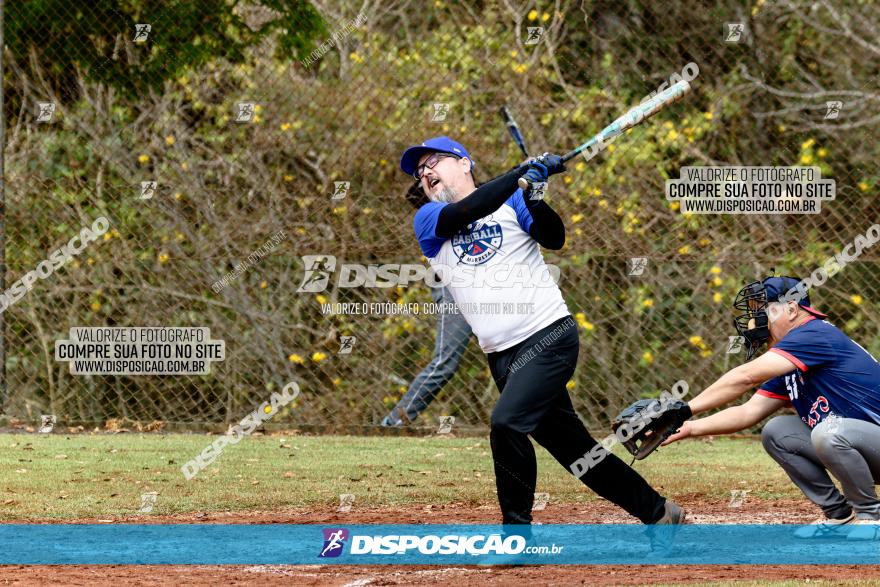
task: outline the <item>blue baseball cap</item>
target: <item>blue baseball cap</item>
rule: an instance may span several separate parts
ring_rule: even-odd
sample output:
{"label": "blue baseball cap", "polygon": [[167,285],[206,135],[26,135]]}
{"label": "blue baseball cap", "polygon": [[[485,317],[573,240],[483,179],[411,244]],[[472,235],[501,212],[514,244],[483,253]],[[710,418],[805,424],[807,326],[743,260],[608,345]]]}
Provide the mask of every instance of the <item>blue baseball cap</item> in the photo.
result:
{"label": "blue baseball cap", "polygon": [[415,172],[419,161],[422,156],[428,153],[435,152],[447,153],[461,158],[464,157],[470,159],[473,167],[473,161],[464,147],[459,143],[446,136],[439,136],[427,140],[419,145],[409,147],[403,154],[400,161],[400,168],[407,174],[412,176]]}
{"label": "blue baseball cap", "polygon": [[[801,280],[793,277],[783,276],[774,276],[763,279],[763,283],[766,294],[766,298],[768,302],[775,301],[785,297],[790,290],[795,289]],[[811,314],[819,318],[826,318],[827,315],[816,310],[811,307],[808,293],[797,289],[796,293],[798,304]]]}

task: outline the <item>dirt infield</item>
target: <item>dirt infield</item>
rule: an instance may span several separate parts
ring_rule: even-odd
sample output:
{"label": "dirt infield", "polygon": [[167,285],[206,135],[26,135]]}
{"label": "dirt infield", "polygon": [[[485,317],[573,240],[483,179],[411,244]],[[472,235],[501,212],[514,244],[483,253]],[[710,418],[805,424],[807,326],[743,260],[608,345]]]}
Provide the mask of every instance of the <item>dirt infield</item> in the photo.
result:
{"label": "dirt infield", "polygon": [[551,585],[622,585],[712,583],[720,581],[770,581],[774,580],[819,581],[880,581],[880,567],[850,566],[799,567],[785,566],[644,566],[540,566],[514,568],[457,566],[453,567],[324,566],[206,566],[196,567],[174,566],[79,566],[58,568],[54,567],[0,567],[0,585],[129,585],[133,586],[176,585],[292,585],[350,587],[401,585],[453,585],[460,587],[526,585],[534,586]]}
{"label": "dirt infield", "polygon": [[[880,582],[880,566],[792,566],[716,565],[712,566],[634,565],[630,566],[610,565],[574,566],[474,567],[465,566],[431,567],[307,565],[195,566],[88,566],[38,567],[12,566],[0,567],[0,584],[11,585],[189,585],[245,584],[339,586],[454,584],[458,586],[515,585],[625,585],[787,580]],[[304,524],[425,523],[434,524],[465,523],[497,523],[497,505],[454,504],[443,506],[400,507],[371,510],[355,508],[348,512],[294,509],[278,512],[221,512],[166,516],[143,516],[109,519],[88,518],[70,521],[74,523],[197,523]],[[680,498],[689,513],[688,520],[694,523],[800,523],[816,518],[816,509],[806,501],[748,499],[739,507],[731,507],[725,502]],[[586,505],[549,504],[544,510],[535,512],[535,521],[543,523],[632,523],[633,519],[608,502],[599,500]]]}

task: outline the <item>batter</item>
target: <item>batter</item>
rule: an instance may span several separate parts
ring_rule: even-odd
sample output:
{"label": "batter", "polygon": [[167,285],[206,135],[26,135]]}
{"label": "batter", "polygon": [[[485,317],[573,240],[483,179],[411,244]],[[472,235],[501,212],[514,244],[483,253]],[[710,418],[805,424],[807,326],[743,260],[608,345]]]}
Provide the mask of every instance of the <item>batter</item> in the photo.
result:
{"label": "batter", "polygon": [[[473,161],[463,146],[447,137],[436,137],[405,150],[400,163],[401,170],[419,179],[430,201],[419,208],[414,219],[414,230],[422,251],[450,291],[486,354],[500,397],[492,412],[490,437],[502,523],[530,525],[537,474],[535,453],[529,435],[547,450],[568,472],[571,464],[597,444],[575,412],[566,387],[574,372],[579,351],[578,329],[543,258],[538,245],[557,250],[565,243],[564,224],[544,199],[527,197],[516,183],[523,176],[530,184],[529,195],[538,194],[550,175],[566,170],[558,156],[547,154],[476,188],[472,176]],[[626,510],[645,524],[683,524],[686,513],[676,504],[659,495],[638,473],[612,454],[580,478],[594,492]],[[522,314],[488,309],[497,308],[534,307],[534,312]]]}

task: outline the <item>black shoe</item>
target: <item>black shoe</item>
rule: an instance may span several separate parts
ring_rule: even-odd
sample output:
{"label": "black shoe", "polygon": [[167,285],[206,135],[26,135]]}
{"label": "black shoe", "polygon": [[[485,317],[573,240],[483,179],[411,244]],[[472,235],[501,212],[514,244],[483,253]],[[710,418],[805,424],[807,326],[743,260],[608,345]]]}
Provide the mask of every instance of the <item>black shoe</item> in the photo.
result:
{"label": "black shoe", "polygon": [[671,550],[674,543],[674,539],[680,528],[680,525],[685,524],[686,512],[677,504],[668,499],[664,505],[664,515],[657,521],[653,524],[649,525],[646,532],[650,540],[651,548],[651,553],[666,554]]}

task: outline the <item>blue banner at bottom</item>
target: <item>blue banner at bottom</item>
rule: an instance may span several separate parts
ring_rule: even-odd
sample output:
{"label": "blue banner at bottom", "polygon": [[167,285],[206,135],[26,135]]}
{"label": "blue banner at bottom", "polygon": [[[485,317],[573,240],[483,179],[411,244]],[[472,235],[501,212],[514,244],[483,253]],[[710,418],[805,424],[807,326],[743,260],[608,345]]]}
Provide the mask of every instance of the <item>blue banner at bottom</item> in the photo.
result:
{"label": "blue banner at bottom", "polygon": [[667,526],[615,525],[533,525],[529,536],[523,526],[477,525],[216,525],[46,525],[0,524],[0,564],[164,564],[189,565],[246,564],[373,564],[408,565],[575,564],[790,564],[794,565],[859,564],[880,564],[880,540],[848,540],[849,525],[837,535],[802,540],[794,536],[797,525],[691,525]]}

